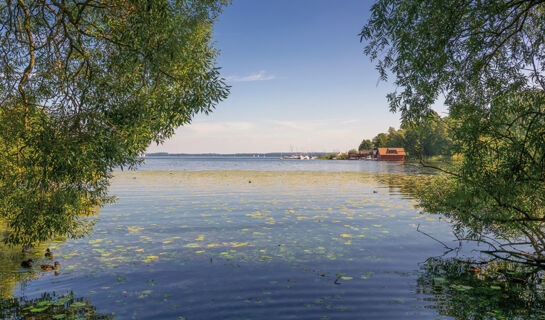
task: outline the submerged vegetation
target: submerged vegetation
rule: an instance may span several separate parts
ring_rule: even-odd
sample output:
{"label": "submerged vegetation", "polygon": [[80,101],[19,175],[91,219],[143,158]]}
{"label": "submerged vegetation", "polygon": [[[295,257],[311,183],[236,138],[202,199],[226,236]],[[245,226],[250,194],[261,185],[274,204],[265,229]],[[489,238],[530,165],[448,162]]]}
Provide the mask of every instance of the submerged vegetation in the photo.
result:
{"label": "submerged vegetation", "polygon": [[107,315],[96,313],[96,307],[92,306],[90,302],[81,297],[76,297],[73,293],[61,295],[57,295],[54,293],[44,293],[41,297],[33,299],[21,298],[0,299],[0,316],[4,319],[29,319],[40,320],[59,319],[74,320],[79,319],[102,320],[113,319],[113,315]]}
{"label": "submerged vegetation", "polygon": [[[117,318],[226,318],[286,316],[284,308],[277,308],[288,296],[293,310],[317,317],[347,318],[378,306],[388,309],[393,320],[411,310],[427,315],[434,314],[452,315],[465,299],[473,303],[464,315],[483,313],[510,316],[508,301],[515,299],[517,309],[527,302],[530,308],[521,315],[539,315],[537,308],[542,300],[541,275],[531,268],[498,262],[483,264],[479,261],[449,260],[449,267],[441,267],[442,260],[427,259],[443,252],[442,245],[417,230],[431,234],[450,246],[459,242],[451,234],[447,219],[418,212],[413,196],[418,182],[427,180],[426,175],[349,172],[280,172],[236,171],[179,172],[135,172],[115,173],[112,190],[119,195],[118,204],[102,209],[101,218],[91,238],[66,241],[58,240],[49,245],[62,266],[57,275],[39,270],[38,264],[52,262],[44,256],[45,248],[36,248],[32,254],[14,251],[2,261],[1,279],[7,279],[3,305],[32,316],[57,315],[77,311],[99,316],[113,312]],[[36,262],[35,268],[22,270],[14,257],[32,257]],[[60,293],[42,298],[43,288]],[[236,307],[218,308],[219,299]],[[13,293],[26,294],[26,298],[11,299]],[[67,282],[78,301],[65,291]],[[468,252],[476,247],[467,242]],[[383,291],[385,285],[395,291]],[[500,269],[507,271],[494,275]]]}
{"label": "submerged vegetation", "polygon": [[[45,288],[60,292],[68,282],[76,296],[84,296],[93,304],[121,318],[129,318],[135,314],[142,318],[175,318],[186,314],[196,318],[238,318],[248,316],[267,318],[271,312],[285,312],[283,308],[274,308],[288,296],[294,297],[292,304],[302,311],[329,318],[356,310],[361,310],[361,306],[351,304],[342,290],[374,285],[375,281],[385,278],[396,286],[400,283],[397,275],[385,272],[399,269],[399,264],[412,265],[428,256],[390,263],[390,259],[400,252],[396,244],[406,238],[413,239],[416,221],[431,227],[440,225],[440,218],[427,219],[414,210],[414,201],[390,195],[385,186],[376,182],[376,174],[349,172],[267,172],[235,171],[179,172],[135,172],[115,173],[113,191],[120,196],[117,205],[104,208],[91,238],[54,242],[49,245],[62,266],[58,278],[37,268],[22,270],[14,259],[9,260],[9,270],[0,270],[0,276],[15,274],[29,275],[12,281],[13,292],[34,297]],[[39,264],[44,259],[44,248],[28,254]],[[216,308],[219,299],[228,302],[237,308]],[[384,255],[383,243],[393,245],[392,255]],[[393,183],[403,184],[402,175],[392,175]],[[427,251],[436,247],[435,242],[429,241],[424,246]],[[41,278],[24,285],[33,273]],[[13,252],[21,257],[26,254]],[[212,300],[209,292],[215,292]]]}
{"label": "submerged vegetation", "polygon": [[417,287],[421,292],[431,295],[438,304],[434,307],[438,310],[439,314],[461,320],[470,319],[537,319],[545,317],[545,278],[542,270],[511,262],[492,262],[484,264],[452,258],[430,258],[421,267],[422,273],[418,276]]}

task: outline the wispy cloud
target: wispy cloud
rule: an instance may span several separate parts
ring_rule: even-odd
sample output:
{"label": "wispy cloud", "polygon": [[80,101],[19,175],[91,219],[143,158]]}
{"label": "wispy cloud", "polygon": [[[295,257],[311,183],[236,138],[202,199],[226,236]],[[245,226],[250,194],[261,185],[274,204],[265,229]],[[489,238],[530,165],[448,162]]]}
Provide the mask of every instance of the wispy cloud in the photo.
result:
{"label": "wispy cloud", "polygon": [[304,130],[308,128],[309,127],[300,122],[292,121],[283,121],[273,120],[269,122],[271,122],[275,124],[276,125],[293,129],[302,130]]}
{"label": "wispy cloud", "polygon": [[267,72],[263,70],[256,73],[244,76],[239,76],[235,75],[227,76],[226,79],[227,80],[231,82],[243,82],[262,81],[271,80],[275,79],[275,76],[267,73]]}
{"label": "wispy cloud", "polygon": [[[358,146],[362,138],[368,138],[372,136],[366,130],[374,123],[370,120],[367,125],[361,125],[362,122],[347,116],[347,118],[309,119],[302,119],[295,117],[289,117],[277,119],[241,119],[234,121],[227,121],[207,119],[197,119],[189,125],[179,128],[176,135],[162,145],[150,146],[147,152],[198,153],[274,152],[279,151],[312,151],[331,152],[346,151]],[[374,133],[384,129],[384,125],[380,123],[378,129],[373,127],[370,132]]]}
{"label": "wispy cloud", "polygon": [[359,123],[362,121],[359,119],[351,119],[347,120],[341,121],[341,125],[342,124],[346,125]]}
{"label": "wispy cloud", "polygon": [[231,133],[251,130],[255,128],[255,124],[250,122],[241,121],[237,122],[214,122],[204,121],[202,122],[197,122],[187,126],[187,130],[193,131],[199,134],[214,134]]}

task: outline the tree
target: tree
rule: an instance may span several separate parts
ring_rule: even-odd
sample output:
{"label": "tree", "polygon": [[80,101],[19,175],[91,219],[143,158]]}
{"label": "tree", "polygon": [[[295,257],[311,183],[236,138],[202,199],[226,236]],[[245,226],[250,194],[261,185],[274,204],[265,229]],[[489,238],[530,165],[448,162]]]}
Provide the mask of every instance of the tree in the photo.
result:
{"label": "tree", "polygon": [[545,263],[545,205],[545,54],[545,4],[541,1],[503,1],[379,0],[373,5],[371,19],[362,29],[361,38],[366,41],[365,53],[375,60],[382,78],[386,80],[389,74],[395,75],[395,83],[400,90],[388,95],[391,111],[400,111],[404,121],[420,121],[439,97],[444,97],[449,110],[453,136],[453,151],[462,155],[462,162],[420,192],[422,206],[430,212],[442,213],[455,219],[456,230],[461,234],[477,240],[489,235],[508,241],[508,246],[498,247],[495,253],[512,253],[519,259],[538,264]]}
{"label": "tree", "polygon": [[452,143],[451,134],[451,130],[449,127],[449,117],[441,118],[435,111],[430,110],[426,116],[421,119],[421,121],[407,121],[403,122],[401,128],[404,129],[405,150],[414,157],[418,158],[441,155],[451,155]]}
{"label": "tree", "polygon": [[373,142],[371,140],[367,139],[363,139],[361,142],[359,147],[358,148],[359,151],[366,150],[372,150],[373,148]]}
{"label": "tree", "polygon": [[359,151],[366,150],[371,150],[373,149],[373,145],[372,141],[368,139],[364,139],[360,144],[358,149]]}
{"label": "tree", "polygon": [[372,143],[373,144],[375,148],[380,148],[389,146],[388,145],[388,135],[385,133],[379,133],[378,135],[373,138]]}
{"label": "tree", "polygon": [[450,136],[452,133],[448,123],[450,121],[448,117],[442,118],[434,111],[430,110],[426,116],[422,117],[421,121],[408,120],[403,122],[400,129],[396,130],[392,127],[389,128],[387,133],[380,133],[372,140],[381,147],[403,147],[412,158],[420,158],[441,155],[450,155],[452,147],[452,140]]}
{"label": "tree", "polygon": [[0,222],[6,230],[4,241],[8,243],[29,245],[58,235],[76,237],[84,235],[93,223],[90,217],[97,207],[111,200],[107,194],[109,179],[115,167],[135,167],[150,142],[160,143],[172,135],[178,126],[189,123],[195,114],[211,112],[216,104],[227,96],[229,89],[224,83],[215,64],[216,51],[212,46],[212,26],[226,1],[220,0],[137,0],[103,1],[20,0],[1,2],[0,7],[0,186]]}
{"label": "tree", "polygon": [[395,130],[395,128],[391,127],[388,130],[388,141],[386,147],[390,147],[394,148],[399,147],[403,147],[405,144],[405,140],[404,136],[405,134],[404,130]]}
{"label": "tree", "polygon": [[404,134],[404,130],[397,130],[393,127],[389,127],[387,133],[380,133],[374,137],[372,143],[376,148],[393,147],[391,148],[398,147],[403,147],[405,144]]}

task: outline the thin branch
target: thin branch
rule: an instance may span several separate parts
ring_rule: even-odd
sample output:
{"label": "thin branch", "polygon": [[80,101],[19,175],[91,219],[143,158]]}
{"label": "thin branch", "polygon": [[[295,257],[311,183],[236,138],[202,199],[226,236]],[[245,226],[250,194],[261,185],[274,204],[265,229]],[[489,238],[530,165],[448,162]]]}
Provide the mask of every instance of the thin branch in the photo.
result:
{"label": "thin branch", "polygon": [[454,248],[451,248],[445,244],[445,243],[430,235],[424,232],[419,229],[420,228],[420,224],[418,224],[416,231],[423,234],[434,240],[442,245],[448,250],[449,250],[448,252],[455,250]]}

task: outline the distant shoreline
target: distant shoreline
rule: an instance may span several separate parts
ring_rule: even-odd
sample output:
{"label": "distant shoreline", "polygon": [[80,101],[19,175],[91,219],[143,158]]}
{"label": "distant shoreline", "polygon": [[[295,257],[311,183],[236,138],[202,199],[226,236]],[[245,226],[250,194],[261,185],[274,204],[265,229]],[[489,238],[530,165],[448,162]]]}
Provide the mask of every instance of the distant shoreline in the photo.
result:
{"label": "distant shoreline", "polygon": [[284,156],[299,155],[320,156],[330,154],[334,152],[280,152],[258,153],[234,153],[230,154],[214,153],[174,153],[158,152],[156,153],[146,153],[144,157],[165,157],[188,156],[207,156],[230,157],[279,157]]}

